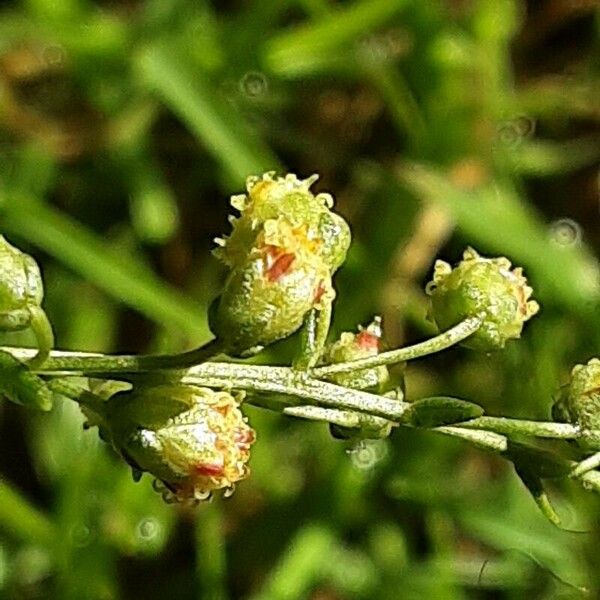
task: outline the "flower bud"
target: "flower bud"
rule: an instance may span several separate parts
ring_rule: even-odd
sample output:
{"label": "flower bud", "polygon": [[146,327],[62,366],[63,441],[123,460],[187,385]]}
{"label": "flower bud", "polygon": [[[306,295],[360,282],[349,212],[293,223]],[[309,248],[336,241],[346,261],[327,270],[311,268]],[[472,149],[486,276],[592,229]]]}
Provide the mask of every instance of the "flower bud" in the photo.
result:
{"label": "flower bud", "polygon": [[314,308],[320,311],[331,303],[335,295],[332,284],[332,275],[344,260],[350,241],[349,228],[343,219],[331,212],[332,198],[326,194],[313,195],[308,189],[317,176],[301,181],[294,175],[274,179],[271,173],[260,178],[249,178],[247,183],[248,195],[234,196],[231,204],[241,212],[239,219],[231,219],[233,230],[229,238],[216,240],[220,247],[214,252],[230,269],[222,294],[217,300],[209,317],[211,329],[230,354],[249,354],[291,334],[300,328],[308,312]]}
{"label": "flower bud", "polygon": [[254,250],[256,240],[268,221],[285,220],[292,230],[299,232],[311,251],[323,259],[332,273],[342,264],[350,244],[350,230],[344,219],[331,211],[333,199],[330,194],[322,193],[315,195],[310,191],[311,185],[319,178],[316,174],[302,181],[293,174],[275,178],[272,171],[259,177],[255,176],[248,177],[246,184],[247,194],[232,196],[231,205],[241,213],[239,218],[230,217],[232,232],[229,237],[215,239],[220,247],[213,252],[231,269],[245,265],[248,255]]}
{"label": "flower bud", "polygon": [[[325,351],[324,358],[326,364],[346,362],[377,355],[380,350],[382,333],[380,317],[376,317],[366,328],[360,327],[358,333],[346,332],[342,333],[339,340],[328,346]],[[387,367],[382,365],[375,367],[353,371],[348,373],[337,373],[326,377],[329,381],[345,387],[376,392],[381,392],[389,382],[389,373]],[[339,439],[380,439],[388,437],[391,432],[392,423],[388,422],[381,426],[378,419],[374,420],[365,419],[361,426],[357,428],[330,424],[330,430],[333,436]]]}
{"label": "flower bud", "polygon": [[530,299],[532,288],[528,286],[521,268],[511,269],[511,264],[505,257],[493,258],[482,258],[475,250],[468,248],[463,255],[463,259],[453,270],[447,262],[439,260],[435,263],[433,280],[426,286],[426,292],[431,296],[431,316],[441,330],[447,329],[472,316],[481,316],[483,320],[481,328],[463,342],[464,346],[479,350],[487,351],[503,348],[507,340],[520,337],[524,322],[537,313],[539,309],[538,303]]}
{"label": "flower bud", "polygon": [[0,329],[7,331],[15,331],[29,327],[32,318],[30,308],[40,306],[43,298],[43,285],[40,270],[34,259],[10,244],[4,237],[0,235]]}
{"label": "flower bud", "polygon": [[[324,354],[324,363],[329,364],[354,361],[359,359],[377,355],[380,351],[382,333],[380,317],[376,317],[366,328],[360,327],[358,333],[344,332],[337,341],[327,347]],[[332,382],[345,387],[376,392],[380,392],[389,381],[389,373],[387,367],[385,365],[355,371],[347,373],[335,373],[326,378]]]}
{"label": "flower bud", "polygon": [[[559,400],[553,408],[553,413],[555,417],[580,425],[582,429],[600,432],[600,359],[592,358],[588,363],[575,365],[572,370],[570,383],[563,391]],[[600,438],[595,442],[600,445]]]}
{"label": "flower bud", "polygon": [[136,472],[148,471],[165,486],[164,496],[166,500],[186,501],[207,499],[213,490],[225,489],[226,493],[232,490],[235,483],[247,477],[250,448],[255,439],[255,433],[241,413],[238,401],[229,393],[191,385],[175,384],[164,384],[114,395],[108,402],[103,420],[108,430],[102,432]]}

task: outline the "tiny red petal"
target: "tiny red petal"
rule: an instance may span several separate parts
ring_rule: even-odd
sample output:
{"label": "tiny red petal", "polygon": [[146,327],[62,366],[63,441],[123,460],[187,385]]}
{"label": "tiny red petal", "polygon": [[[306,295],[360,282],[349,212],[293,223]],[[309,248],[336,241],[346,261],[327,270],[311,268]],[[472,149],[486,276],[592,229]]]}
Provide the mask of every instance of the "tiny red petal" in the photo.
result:
{"label": "tiny red petal", "polygon": [[321,299],[326,290],[325,286],[324,286],[323,282],[320,282],[315,293],[314,299],[314,303],[317,304]]}
{"label": "tiny red petal", "polygon": [[380,341],[379,337],[368,331],[365,330],[360,332],[356,335],[356,341],[358,345],[361,349],[368,350],[378,350]]}
{"label": "tiny red petal", "polygon": [[234,435],[234,442],[239,445],[246,446],[252,444],[255,440],[255,432],[251,429],[244,429],[246,430],[237,429]]}
{"label": "tiny red petal", "polygon": [[276,257],[274,261],[266,271],[267,279],[271,282],[276,282],[282,278],[285,274],[289,272],[295,259],[295,255],[292,253],[283,253]]}
{"label": "tiny red petal", "polygon": [[194,471],[197,475],[206,476],[222,476],[224,473],[224,469],[223,465],[214,463],[199,463],[194,466]]}

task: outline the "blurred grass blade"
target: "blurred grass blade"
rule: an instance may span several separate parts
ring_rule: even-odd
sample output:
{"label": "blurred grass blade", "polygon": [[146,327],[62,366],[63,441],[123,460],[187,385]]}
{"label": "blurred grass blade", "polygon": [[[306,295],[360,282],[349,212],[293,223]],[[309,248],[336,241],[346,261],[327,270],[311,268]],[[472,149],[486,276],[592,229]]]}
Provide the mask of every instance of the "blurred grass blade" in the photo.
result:
{"label": "blurred grass blade", "polygon": [[359,0],[343,10],[338,10],[313,22],[285,31],[268,41],[265,50],[265,62],[269,69],[276,73],[288,76],[297,76],[311,70],[314,62],[321,63],[323,55],[343,49],[344,45],[357,40],[377,28],[384,25],[407,4],[405,0]]}
{"label": "blurred grass blade", "polygon": [[7,483],[0,479],[0,528],[23,540],[50,545],[56,537],[56,532],[54,526],[48,517],[31,504],[18,492]]}
{"label": "blurred grass blade", "polygon": [[137,310],[151,319],[167,327],[177,326],[188,333],[195,341],[208,336],[207,322],[200,307],[160,280],[147,268],[132,258],[114,250],[102,240],[77,222],[39,200],[30,197],[10,196],[5,198],[0,211],[0,230],[26,239],[32,244],[51,255],[76,272],[93,283],[118,300]]}
{"label": "blurred grass blade", "polygon": [[198,512],[196,519],[195,535],[196,539],[196,574],[199,597],[215,600],[226,600],[228,596],[226,589],[227,565],[224,535],[224,526],[221,503],[213,503],[202,507]]}
{"label": "blurred grass blade", "polygon": [[272,574],[262,592],[253,597],[253,600],[293,600],[306,597],[308,592],[326,570],[326,563],[330,558],[335,546],[335,540],[331,532],[322,526],[316,525],[308,525],[301,528],[295,537],[278,565],[272,570]]}
{"label": "blurred grass blade", "polygon": [[529,142],[513,149],[509,156],[512,169],[515,173],[527,176],[538,177],[544,177],[572,172],[597,162],[600,158],[600,138],[592,136],[560,143],[556,143],[538,140]]}
{"label": "blurred grass blade", "polygon": [[234,184],[243,183],[248,175],[257,174],[278,168],[279,162],[268,147],[244,121],[241,116],[225,98],[221,97],[213,87],[212,82],[180,52],[164,46],[156,45],[147,48],[137,55],[135,62],[142,79],[149,89],[158,94],[168,107],[186,123],[190,129],[223,166]]}

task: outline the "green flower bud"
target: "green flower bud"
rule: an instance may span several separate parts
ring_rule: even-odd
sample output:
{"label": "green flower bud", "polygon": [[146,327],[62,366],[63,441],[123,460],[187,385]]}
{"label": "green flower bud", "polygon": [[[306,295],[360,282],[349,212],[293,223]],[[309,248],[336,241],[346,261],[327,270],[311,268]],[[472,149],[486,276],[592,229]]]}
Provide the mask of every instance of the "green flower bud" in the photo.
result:
{"label": "green flower bud", "polygon": [[43,285],[40,270],[34,259],[10,244],[4,237],[0,235],[0,329],[7,331],[13,331],[23,329],[29,326],[31,319],[30,307],[40,307],[43,297]]}
{"label": "green flower bud", "polygon": [[233,231],[229,238],[216,240],[220,247],[214,252],[230,269],[223,291],[213,307],[209,318],[211,329],[230,354],[247,355],[291,334],[300,328],[308,312],[313,309],[321,310],[330,305],[335,296],[331,276],[344,260],[350,241],[349,228],[343,219],[331,212],[332,200],[328,194],[313,195],[308,189],[317,176],[301,181],[294,175],[274,179],[271,173],[260,178],[249,178],[247,183],[248,195],[235,196],[231,203],[242,213],[238,219],[232,219]]}
{"label": "green flower bud", "polygon": [[107,401],[103,421],[107,430],[102,431],[103,437],[110,439],[117,450],[137,473],[147,471],[156,477],[164,486],[164,499],[179,501],[207,499],[213,490],[224,489],[228,493],[232,491],[234,484],[249,475],[248,460],[255,433],[241,413],[238,401],[229,393],[191,385],[165,384],[117,394]]}
{"label": "green flower bud", "polygon": [[524,322],[537,313],[540,306],[533,300],[529,300],[533,290],[528,285],[521,268],[511,269],[511,264],[505,257],[495,258],[482,258],[473,248],[468,248],[463,255],[463,259],[453,270],[447,262],[439,260],[435,263],[433,280],[426,286],[426,292],[431,296],[431,316],[441,330],[448,329],[466,318],[479,315],[484,319],[478,331],[464,341],[463,345],[474,349],[486,351],[503,348],[507,340],[520,337]]}
{"label": "green flower bud", "polygon": [[[592,358],[588,363],[575,365],[571,373],[571,379],[569,385],[563,389],[561,396],[553,408],[553,415],[558,420],[563,420],[580,425],[582,429],[600,431],[600,359]],[[591,441],[591,445],[596,449],[600,448],[600,432],[597,440]]]}
{"label": "green flower bud", "polygon": [[38,266],[34,259],[11,245],[4,237],[0,235],[0,330],[7,331],[16,331],[30,327],[36,335],[39,351],[29,364],[41,364],[48,355],[54,343],[54,338],[51,326],[41,306],[43,298],[43,286],[41,274]]}
{"label": "green flower bud", "polygon": [[[340,339],[327,347],[324,354],[324,363],[329,364],[354,361],[359,359],[377,355],[380,351],[382,333],[380,317],[376,317],[366,328],[360,327],[358,333],[345,332],[341,334]],[[389,382],[389,373],[387,367],[383,365],[376,367],[359,370],[348,373],[339,373],[331,375],[327,378],[334,383],[348,388],[380,392]]]}
{"label": "green flower bud", "polygon": [[[382,333],[380,317],[376,317],[366,328],[360,327],[358,333],[344,332],[337,341],[327,347],[324,354],[324,360],[326,364],[346,362],[377,355],[380,351]],[[344,373],[331,374],[327,379],[335,383],[348,388],[380,392],[389,384],[389,373],[386,365]],[[330,430],[333,436],[339,439],[380,439],[388,437],[391,432],[392,424],[388,422],[381,426],[380,419],[364,419],[360,427],[346,427],[334,424],[330,424]]]}

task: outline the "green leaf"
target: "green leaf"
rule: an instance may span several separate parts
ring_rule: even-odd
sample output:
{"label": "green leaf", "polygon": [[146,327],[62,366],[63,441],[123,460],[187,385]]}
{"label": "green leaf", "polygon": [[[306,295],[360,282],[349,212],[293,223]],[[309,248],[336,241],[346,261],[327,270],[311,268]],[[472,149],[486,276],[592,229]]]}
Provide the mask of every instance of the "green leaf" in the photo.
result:
{"label": "green leaf", "polygon": [[560,518],[553,507],[540,479],[535,471],[530,466],[515,464],[515,470],[518,475],[528,490],[544,516],[554,525],[560,526]]}
{"label": "green leaf", "polygon": [[479,405],[460,399],[441,396],[422,399],[413,402],[405,414],[406,423],[416,427],[435,427],[453,424],[482,416],[485,412]]}
{"label": "green leaf", "polygon": [[117,299],[137,310],[151,319],[168,327],[179,326],[182,330],[193,334],[196,340],[209,335],[206,319],[202,314],[201,307],[161,280],[140,262],[113,249],[102,239],[73,219],[34,197],[15,193],[0,198],[0,229],[26,239],[32,244],[48,253]]}
{"label": "green leaf", "polygon": [[34,407],[44,411],[48,411],[52,408],[53,400],[53,395],[51,391],[47,386],[46,382],[31,372],[28,367],[6,352],[0,352],[0,393],[4,395],[11,401],[21,405]]}

